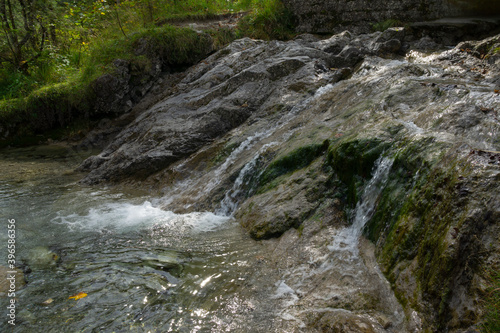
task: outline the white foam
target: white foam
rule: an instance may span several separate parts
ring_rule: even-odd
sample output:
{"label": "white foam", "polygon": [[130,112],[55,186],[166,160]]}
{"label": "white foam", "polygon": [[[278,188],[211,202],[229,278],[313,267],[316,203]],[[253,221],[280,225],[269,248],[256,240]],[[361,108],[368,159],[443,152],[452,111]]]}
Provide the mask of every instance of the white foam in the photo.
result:
{"label": "white foam", "polygon": [[331,90],[332,90],[333,86],[332,84],[328,84],[326,85],[321,87],[317,89],[314,95],[314,98],[318,98],[320,97]]}
{"label": "white foam", "polygon": [[82,215],[73,213],[68,215],[63,212],[59,212],[57,217],[52,220],[54,223],[67,225],[72,230],[119,231],[125,231],[133,229],[155,226],[175,228],[189,229],[195,232],[205,232],[215,230],[227,221],[229,217],[219,216],[209,212],[197,212],[185,214],[176,214],[170,211],[166,211],[152,205],[150,201],[146,201],[142,204],[138,205],[127,203],[117,203],[105,204],[95,208],[91,208],[86,215]]}
{"label": "white foam", "polygon": [[357,204],[355,210],[355,215],[353,223],[349,228],[341,229],[334,238],[332,244],[328,246],[329,251],[349,252],[357,258],[358,252],[358,240],[362,233],[363,227],[372,216],[377,205],[379,196],[384,186],[389,174],[393,161],[392,159],[380,157],[375,164],[376,168],[372,178],[366,186],[363,192],[361,200]]}
{"label": "white foam", "polygon": [[287,295],[295,295],[295,291],[284,282],[284,280],[281,280],[276,283],[277,289],[275,295],[271,298],[282,298]]}

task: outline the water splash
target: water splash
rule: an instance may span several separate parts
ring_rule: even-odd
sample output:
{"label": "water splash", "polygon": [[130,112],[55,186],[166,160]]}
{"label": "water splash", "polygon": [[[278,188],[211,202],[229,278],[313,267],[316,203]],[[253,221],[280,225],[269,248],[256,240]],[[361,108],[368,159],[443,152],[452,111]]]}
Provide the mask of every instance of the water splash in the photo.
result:
{"label": "water splash", "polygon": [[72,231],[79,231],[81,230],[103,232],[125,232],[142,228],[158,227],[158,226],[185,232],[204,232],[213,231],[226,222],[228,218],[224,216],[218,216],[209,212],[197,212],[186,214],[176,214],[170,211],[166,211],[152,205],[150,201],[146,201],[139,205],[125,202],[104,204],[95,208],[90,208],[87,214],[67,213],[60,211],[57,216],[51,221],[56,224],[66,225]]}
{"label": "water splash", "polygon": [[354,256],[358,256],[358,240],[361,235],[363,228],[373,215],[381,193],[386,182],[394,160],[389,158],[384,158],[380,157],[375,163],[375,170],[372,179],[369,181],[364,190],[360,201],[356,204],[354,220],[351,226],[340,231],[335,237],[332,244],[327,247],[331,251],[335,251],[348,252]]}

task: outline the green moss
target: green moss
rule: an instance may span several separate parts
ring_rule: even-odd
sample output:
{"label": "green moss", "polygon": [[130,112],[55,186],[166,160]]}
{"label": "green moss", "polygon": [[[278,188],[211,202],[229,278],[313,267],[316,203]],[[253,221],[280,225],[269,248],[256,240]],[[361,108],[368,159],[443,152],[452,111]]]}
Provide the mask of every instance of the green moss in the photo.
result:
{"label": "green moss", "polygon": [[[465,233],[464,225],[468,223],[476,227],[477,222],[467,221],[468,209],[460,206],[461,200],[458,189],[461,176],[468,176],[469,168],[467,162],[452,154],[446,156],[434,155],[423,157],[423,148],[428,142],[419,141],[410,143],[397,154],[388,181],[381,195],[377,210],[365,228],[365,232],[370,239],[379,244],[379,259],[390,282],[394,283],[397,279],[403,263],[417,262],[413,271],[417,283],[419,292],[411,296],[398,295],[402,302],[420,308],[419,296],[432,307],[419,310],[428,313],[433,311],[437,318],[436,324],[439,330],[445,328],[452,315],[449,302],[455,286],[457,276],[467,276],[477,269],[479,246],[473,233]],[[456,237],[457,246],[450,246],[450,238]],[[464,232],[458,239],[458,232]]]}
{"label": "green moss", "polygon": [[490,267],[486,269],[486,279],[487,285],[486,292],[481,305],[484,310],[484,314],[482,320],[481,328],[481,332],[487,333],[500,332],[500,270],[497,265],[496,267]]}
{"label": "green moss", "polygon": [[233,142],[235,143],[226,144],[217,154],[217,155],[212,158],[209,163],[209,167],[211,167],[215,165],[217,165],[227,159],[227,158],[232,152],[235,149],[241,144],[237,142]]}
{"label": "green moss", "polygon": [[355,140],[344,141],[339,143],[335,142],[331,144],[328,150],[327,161],[327,165],[332,167],[333,171],[337,174],[340,180],[346,185],[347,189],[346,200],[349,207],[354,207],[358,200],[358,193],[365,180],[370,177],[375,161],[389,145],[385,142],[378,139],[353,139]]}
{"label": "green moss", "polygon": [[275,160],[264,170],[259,179],[259,187],[268,187],[268,185],[281,176],[302,168],[306,167],[325,152],[328,146],[328,141],[323,142],[325,143],[305,146],[299,148],[286,155]]}
{"label": "green moss", "polygon": [[303,232],[304,228],[304,223],[302,223],[298,226],[297,230],[299,237],[302,237]]}

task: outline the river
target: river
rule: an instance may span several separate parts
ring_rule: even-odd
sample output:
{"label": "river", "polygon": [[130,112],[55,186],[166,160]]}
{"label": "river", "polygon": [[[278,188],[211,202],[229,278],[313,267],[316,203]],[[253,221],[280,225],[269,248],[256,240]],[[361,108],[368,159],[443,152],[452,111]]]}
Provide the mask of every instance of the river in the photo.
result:
{"label": "river", "polygon": [[[263,304],[254,297],[273,285],[264,275],[259,279],[253,272],[252,262],[257,261],[262,247],[245,233],[232,218],[205,212],[179,215],[156,207],[155,199],[140,191],[85,187],[78,184],[81,174],[72,172],[81,160],[82,154],[63,147],[42,146],[3,151],[0,158],[1,176],[0,183],[1,207],[4,232],[0,233],[2,259],[7,257],[7,219],[16,219],[16,266],[30,267],[26,287],[16,292],[16,325],[11,327],[4,316],[1,331],[26,332],[109,332],[113,331],[174,332],[272,331],[277,322],[272,320],[272,298]],[[81,292],[86,293],[86,297],[76,300],[68,298]],[[0,299],[3,310],[8,305],[9,299],[5,297]]]}

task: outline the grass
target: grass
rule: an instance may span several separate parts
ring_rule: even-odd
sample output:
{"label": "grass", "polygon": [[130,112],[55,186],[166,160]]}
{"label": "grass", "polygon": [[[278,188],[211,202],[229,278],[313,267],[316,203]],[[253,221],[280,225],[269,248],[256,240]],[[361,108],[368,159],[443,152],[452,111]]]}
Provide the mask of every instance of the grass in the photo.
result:
{"label": "grass", "polygon": [[[131,78],[140,84],[141,80],[147,79],[154,59],[160,59],[163,66],[177,67],[191,65],[207,55],[212,49],[211,39],[206,35],[199,34],[190,29],[166,25],[161,27],[139,30],[129,37],[120,37],[95,43],[87,56],[81,60],[80,70],[59,83],[55,79],[49,84],[45,84],[30,92],[23,90],[10,95],[15,98],[4,99],[0,101],[0,125],[16,132],[18,136],[26,136],[44,133],[53,129],[68,127],[75,121],[81,121],[82,118],[93,119],[106,115],[107,110],[97,108],[92,83],[100,76],[107,73],[115,76],[116,67],[112,64],[114,59],[121,59],[129,61]],[[12,144],[25,141],[13,137]],[[27,77],[19,74],[20,78]],[[21,92],[28,96],[23,97]]]}
{"label": "grass", "polygon": [[[115,2],[87,0],[60,3],[58,8],[57,41],[49,41],[41,55],[22,70],[6,62],[0,63],[0,128],[18,135],[36,135],[58,127],[64,127],[73,121],[99,116],[100,110],[95,110],[92,83],[103,74],[115,75],[116,69],[112,62],[117,59],[127,60],[130,65],[131,79],[140,82],[148,79],[148,75],[158,58],[164,67],[183,69],[208,55],[214,48],[220,48],[238,37],[247,36],[266,39],[285,39],[293,36],[293,19],[279,0],[195,0],[173,1],[147,0],[140,1],[122,0],[119,5],[111,5]],[[198,20],[208,19],[241,11],[248,13],[235,30],[223,27],[200,34],[190,29],[174,27],[167,23],[193,19]],[[7,48],[0,42],[0,55],[9,53]]]}
{"label": "grass", "polygon": [[246,1],[251,3],[252,12],[239,21],[238,27],[242,35],[249,36],[253,38],[264,39],[268,40],[273,39],[285,40],[291,38],[295,35],[294,28],[296,24],[295,19],[291,12],[286,8],[280,0],[264,0],[260,1]]}

